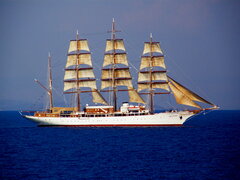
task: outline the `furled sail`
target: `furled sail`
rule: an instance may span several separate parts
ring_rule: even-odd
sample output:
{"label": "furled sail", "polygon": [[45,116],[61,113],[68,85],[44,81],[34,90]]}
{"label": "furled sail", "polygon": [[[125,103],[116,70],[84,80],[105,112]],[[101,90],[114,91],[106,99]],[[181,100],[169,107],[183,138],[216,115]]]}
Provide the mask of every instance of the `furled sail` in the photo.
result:
{"label": "furled sail", "polygon": [[215,106],[215,105],[199,96],[185,87],[180,84],[168,76],[168,78],[170,82],[171,83],[180,91],[191,100],[194,101],[202,102],[205,103],[209,104],[213,106]]}

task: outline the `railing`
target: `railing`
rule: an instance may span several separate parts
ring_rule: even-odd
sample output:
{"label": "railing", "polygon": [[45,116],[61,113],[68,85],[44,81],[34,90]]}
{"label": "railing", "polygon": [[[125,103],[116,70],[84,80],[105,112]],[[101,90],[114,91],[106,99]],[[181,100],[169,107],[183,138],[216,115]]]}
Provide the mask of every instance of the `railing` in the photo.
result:
{"label": "railing", "polygon": [[[113,113],[109,114],[105,113],[98,113],[100,114],[92,113],[76,114],[62,114],[64,113],[56,114],[45,111],[46,112],[41,111],[43,112],[36,111],[32,111],[31,114],[32,115],[34,114],[35,117],[110,117],[127,116],[137,116],[144,115],[148,115],[151,113],[143,112],[121,113]],[[29,110],[28,112],[30,112]],[[29,113],[28,115],[30,115]]]}

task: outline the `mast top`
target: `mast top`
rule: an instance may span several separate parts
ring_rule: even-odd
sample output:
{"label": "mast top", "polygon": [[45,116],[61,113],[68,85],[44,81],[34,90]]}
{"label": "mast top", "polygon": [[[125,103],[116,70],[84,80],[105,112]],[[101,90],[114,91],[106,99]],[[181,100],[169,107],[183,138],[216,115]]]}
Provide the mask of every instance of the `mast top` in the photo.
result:
{"label": "mast top", "polygon": [[79,32],[77,28],[76,37],[77,41],[79,38]]}
{"label": "mast top", "polygon": [[116,35],[116,32],[122,32],[120,31],[115,29],[115,20],[113,17],[112,22],[112,29],[109,31],[107,32],[111,32],[112,39],[115,39]]}
{"label": "mast top", "polygon": [[153,38],[152,33],[150,33],[150,41],[152,44],[152,40]]}

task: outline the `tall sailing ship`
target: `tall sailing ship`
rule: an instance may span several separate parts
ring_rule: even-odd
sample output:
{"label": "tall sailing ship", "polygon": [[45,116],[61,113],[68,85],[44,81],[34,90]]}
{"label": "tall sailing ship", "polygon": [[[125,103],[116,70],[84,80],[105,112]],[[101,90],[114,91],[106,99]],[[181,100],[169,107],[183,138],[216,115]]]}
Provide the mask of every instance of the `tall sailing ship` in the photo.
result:
{"label": "tall sailing ship", "polygon": [[[49,87],[47,88],[37,81],[48,93],[50,101],[50,107],[46,111],[36,112],[32,115],[24,115],[24,117],[35,122],[40,126],[180,126],[189,118],[205,110],[197,102],[206,103],[213,107],[208,109],[216,109],[217,106],[204,99],[188,89],[167,75],[166,66],[164,60],[164,56],[159,42],[154,42],[151,34],[150,41],[144,43],[143,55],[141,58],[140,70],[138,74],[138,89],[135,89],[132,83],[132,77],[129,69],[129,65],[123,39],[116,38],[115,23],[113,19],[111,33],[111,39],[107,39],[103,63],[101,78],[101,89],[98,90],[92,64],[91,55],[87,39],[80,39],[78,32],[75,40],[71,40],[69,47],[67,61],[65,68],[64,83],[64,93],[76,95],[76,107],[53,107],[52,88],[51,57],[49,55]],[[178,104],[183,104],[197,108],[199,110],[188,110],[176,111],[178,110],[165,111],[158,113],[154,113],[154,96],[160,94],[169,94],[173,94]],[[93,102],[102,105],[92,106],[86,104],[83,108],[81,96],[84,93],[91,93]],[[121,92],[128,92],[129,102],[123,102],[120,108],[117,107],[120,100],[118,94]],[[101,94],[101,93],[109,93],[109,98],[108,103]],[[143,100],[142,96],[148,96],[148,104]],[[130,103],[136,103],[139,105],[131,105]]]}

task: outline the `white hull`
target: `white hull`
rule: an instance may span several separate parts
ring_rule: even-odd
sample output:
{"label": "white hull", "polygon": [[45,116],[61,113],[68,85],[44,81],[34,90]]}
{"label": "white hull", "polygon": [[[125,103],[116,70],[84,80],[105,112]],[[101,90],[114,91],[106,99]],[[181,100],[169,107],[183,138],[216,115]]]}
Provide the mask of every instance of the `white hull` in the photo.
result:
{"label": "white hull", "polygon": [[31,120],[35,122],[40,126],[180,126],[189,118],[194,115],[194,113],[187,111],[180,111],[178,112],[168,112],[158,113],[150,115],[125,116],[120,116],[98,117],[45,117],[27,116],[23,116],[26,118]]}

